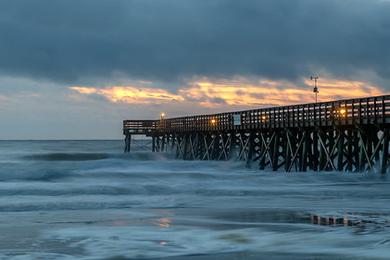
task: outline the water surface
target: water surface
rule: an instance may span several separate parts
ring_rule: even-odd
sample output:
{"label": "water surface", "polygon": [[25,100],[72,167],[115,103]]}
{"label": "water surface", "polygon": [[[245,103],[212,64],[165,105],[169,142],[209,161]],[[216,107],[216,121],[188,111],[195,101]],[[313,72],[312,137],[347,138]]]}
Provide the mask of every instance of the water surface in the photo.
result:
{"label": "water surface", "polygon": [[[390,183],[388,177],[373,174],[339,173],[277,173],[245,168],[242,162],[179,161],[168,155],[135,150],[132,154],[123,154],[123,141],[0,141],[0,259],[184,259],[188,260],[225,259],[390,259]],[[329,217],[343,221],[335,225],[323,221]],[[319,224],[312,219],[318,215],[325,219]]]}

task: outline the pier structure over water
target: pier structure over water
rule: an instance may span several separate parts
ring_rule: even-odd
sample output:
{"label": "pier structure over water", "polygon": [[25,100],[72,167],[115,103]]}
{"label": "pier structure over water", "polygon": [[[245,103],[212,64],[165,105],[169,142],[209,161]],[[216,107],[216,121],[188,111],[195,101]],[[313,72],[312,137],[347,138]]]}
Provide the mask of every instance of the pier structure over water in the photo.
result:
{"label": "pier structure over water", "polygon": [[152,139],[151,151],[156,152],[174,152],[177,158],[188,160],[243,160],[248,167],[257,167],[262,170],[266,169],[291,171],[338,171],[361,172],[371,171],[385,173],[389,170],[390,95],[372,97],[265,108],[234,112],[171,118],[162,118],[158,120],[123,120],[123,132],[125,136],[125,152],[131,152],[131,136],[136,135],[144,135]]}

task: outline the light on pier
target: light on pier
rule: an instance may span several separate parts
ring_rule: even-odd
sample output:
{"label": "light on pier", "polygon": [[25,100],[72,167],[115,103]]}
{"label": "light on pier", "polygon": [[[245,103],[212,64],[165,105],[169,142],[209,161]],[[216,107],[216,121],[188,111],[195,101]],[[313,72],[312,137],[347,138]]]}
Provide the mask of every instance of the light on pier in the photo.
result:
{"label": "light on pier", "polygon": [[163,112],[160,114],[160,118],[161,120],[165,119],[166,114]]}

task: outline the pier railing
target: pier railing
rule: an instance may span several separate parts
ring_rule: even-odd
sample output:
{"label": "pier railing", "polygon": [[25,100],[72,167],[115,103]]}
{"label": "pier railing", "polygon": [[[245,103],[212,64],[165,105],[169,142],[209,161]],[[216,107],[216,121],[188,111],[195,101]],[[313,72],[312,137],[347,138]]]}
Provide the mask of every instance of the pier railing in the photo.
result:
{"label": "pier railing", "polygon": [[123,125],[124,133],[135,134],[151,134],[155,131],[160,132],[178,132],[201,131],[219,131],[267,129],[293,127],[320,127],[346,125],[385,124],[390,122],[390,95],[372,97],[342,100],[326,102],[304,104],[265,108],[233,112],[173,118],[169,119],[153,120],[124,120]]}
{"label": "pier railing", "polygon": [[154,131],[159,128],[159,121],[153,120],[124,120],[123,123],[123,128],[124,134],[145,135],[151,134]]}

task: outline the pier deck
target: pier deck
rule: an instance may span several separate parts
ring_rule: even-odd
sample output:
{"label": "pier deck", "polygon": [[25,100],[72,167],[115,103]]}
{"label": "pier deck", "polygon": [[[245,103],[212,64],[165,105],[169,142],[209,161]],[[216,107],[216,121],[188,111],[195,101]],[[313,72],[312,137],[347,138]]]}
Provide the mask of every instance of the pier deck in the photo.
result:
{"label": "pier deck", "polygon": [[175,151],[178,158],[189,160],[228,160],[233,159],[246,161],[246,165],[251,168],[256,162],[260,169],[268,168],[276,171],[280,169],[287,171],[305,171],[309,169],[316,171],[330,170],[337,171],[379,171],[385,174],[388,170],[389,152],[390,104],[390,95],[381,96],[275,107],[223,113],[173,118],[162,118],[158,120],[123,120],[123,133],[125,137],[125,151],[129,152],[131,148],[131,135],[145,135],[152,138],[152,152]]}

